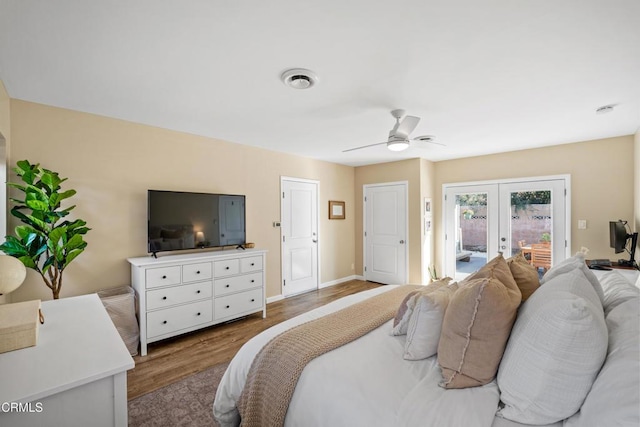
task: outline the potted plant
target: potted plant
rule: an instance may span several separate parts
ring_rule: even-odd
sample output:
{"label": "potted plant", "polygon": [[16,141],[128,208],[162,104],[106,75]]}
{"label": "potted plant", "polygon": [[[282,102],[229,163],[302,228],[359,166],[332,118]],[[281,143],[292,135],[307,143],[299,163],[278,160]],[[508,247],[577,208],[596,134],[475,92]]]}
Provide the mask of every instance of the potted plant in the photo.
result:
{"label": "potted plant", "polygon": [[430,278],[430,283],[439,279],[436,269],[435,265],[431,265],[428,267],[428,271]]}
{"label": "potted plant", "polygon": [[541,244],[542,243],[550,244],[551,240],[551,236],[550,233],[544,232],[546,233],[542,233],[540,240]]}
{"label": "potted plant", "polygon": [[90,229],[86,227],[86,222],[80,219],[62,221],[76,205],[61,210],[61,202],[75,195],[76,191],[71,189],[62,192],[60,184],[68,178],[60,178],[58,173],[43,168],[38,164],[30,164],[27,160],[17,161],[17,167],[13,169],[25,184],[7,183],[25,194],[23,199],[10,199],[16,204],[11,210],[11,214],[22,221],[23,225],[16,227],[15,232],[16,236],[6,236],[6,241],[0,246],[0,250],[18,259],[27,267],[39,273],[47,287],[51,289],[54,299],[58,299],[63,282],[63,274],[65,269],[77,256],[81,254],[87,245],[83,237]]}

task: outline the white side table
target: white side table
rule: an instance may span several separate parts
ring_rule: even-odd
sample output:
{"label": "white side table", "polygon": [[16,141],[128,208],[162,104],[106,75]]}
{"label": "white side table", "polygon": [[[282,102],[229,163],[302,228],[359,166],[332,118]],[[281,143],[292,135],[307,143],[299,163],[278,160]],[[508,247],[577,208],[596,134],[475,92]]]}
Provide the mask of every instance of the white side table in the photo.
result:
{"label": "white side table", "polygon": [[[0,354],[0,426],[79,426],[127,426],[127,397],[126,372],[134,367],[134,362],[97,295],[93,294],[42,302],[42,308],[46,323],[40,326],[37,346]],[[8,411],[12,402],[18,402],[26,412]]]}

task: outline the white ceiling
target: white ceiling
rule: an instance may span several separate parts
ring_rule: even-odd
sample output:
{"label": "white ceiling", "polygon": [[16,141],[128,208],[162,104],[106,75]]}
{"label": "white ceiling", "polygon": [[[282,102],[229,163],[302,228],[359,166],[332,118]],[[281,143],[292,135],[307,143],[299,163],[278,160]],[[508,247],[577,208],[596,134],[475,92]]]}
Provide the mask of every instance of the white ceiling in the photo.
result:
{"label": "white ceiling", "polygon": [[[359,165],[416,157],[439,160],[632,134],[640,128],[640,0],[397,0],[271,0],[99,0],[0,0],[0,77],[12,97],[349,165]],[[403,153],[392,153],[382,146],[342,154],[345,149],[384,141],[395,121],[388,112],[396,107],[423,118],[412,135],[434,134],[443,146],[413,147]],[[281,72],[294,67],[310,68],[319,76],[319,84],[308,90],[293,90],[280,81]],[[617,105],[613,113],[596,116],[595,109],[608,103]]]}

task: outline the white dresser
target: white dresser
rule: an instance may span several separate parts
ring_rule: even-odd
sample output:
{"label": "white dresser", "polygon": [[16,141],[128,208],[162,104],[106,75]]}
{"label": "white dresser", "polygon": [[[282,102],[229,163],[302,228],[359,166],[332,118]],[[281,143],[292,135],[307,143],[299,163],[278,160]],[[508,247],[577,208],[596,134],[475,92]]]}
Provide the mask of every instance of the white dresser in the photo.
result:
{"label": "white dresser", "polygon": [[[87,295],[42,302],[42,311],[46,322],[39,327],[39,338],[36,346],[0,354],[0,426],[42,426],[59,426],[74,427],[97,426],[111,427],[116,426],[126,427],[128,423],[127,414],[127,390],[126,371],[134,367],[134,362],[104,307],[96,294]],[[15,411],[10,409],[13,402]]]}
{"label": "white dresser", "polygon": [[266,318],[265,292],[266,278],[265,274],[266,260],[266,251],[257,249],[231,250],[171,255],[154,258],[150,256],[127,259],[131,265],[132,285],[138,294],[141,350],[141,356],[147,355],[147,344],[153,342],[261,311]]}

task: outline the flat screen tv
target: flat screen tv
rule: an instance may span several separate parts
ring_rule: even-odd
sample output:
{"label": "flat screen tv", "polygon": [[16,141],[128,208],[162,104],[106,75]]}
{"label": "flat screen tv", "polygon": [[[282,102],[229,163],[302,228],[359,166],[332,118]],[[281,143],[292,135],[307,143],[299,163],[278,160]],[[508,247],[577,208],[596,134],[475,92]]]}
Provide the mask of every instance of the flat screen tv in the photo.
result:
{"label": "flat screen tv", "polygon": [[246,243],[245,204],[245,195],[240,195],[148,190],[148,252],[155,255],[157,252],[214,248],[228,246],[244,247]]}
{"label": "flat screen tv", "polygon": [[[637,266],[635,259],[635,254],[638,238],[638,233],[627,233],[627,222],[622,220],[610,221],[609,225],[610,233],[610,247],[614,249],[615,253],[623,253],[626,249],[630,256],[630,260],[618,259],[618,265],[632,267],[636,268]],[[627,244],[628,240],[631,240],[630,248],[627,249]]]}

